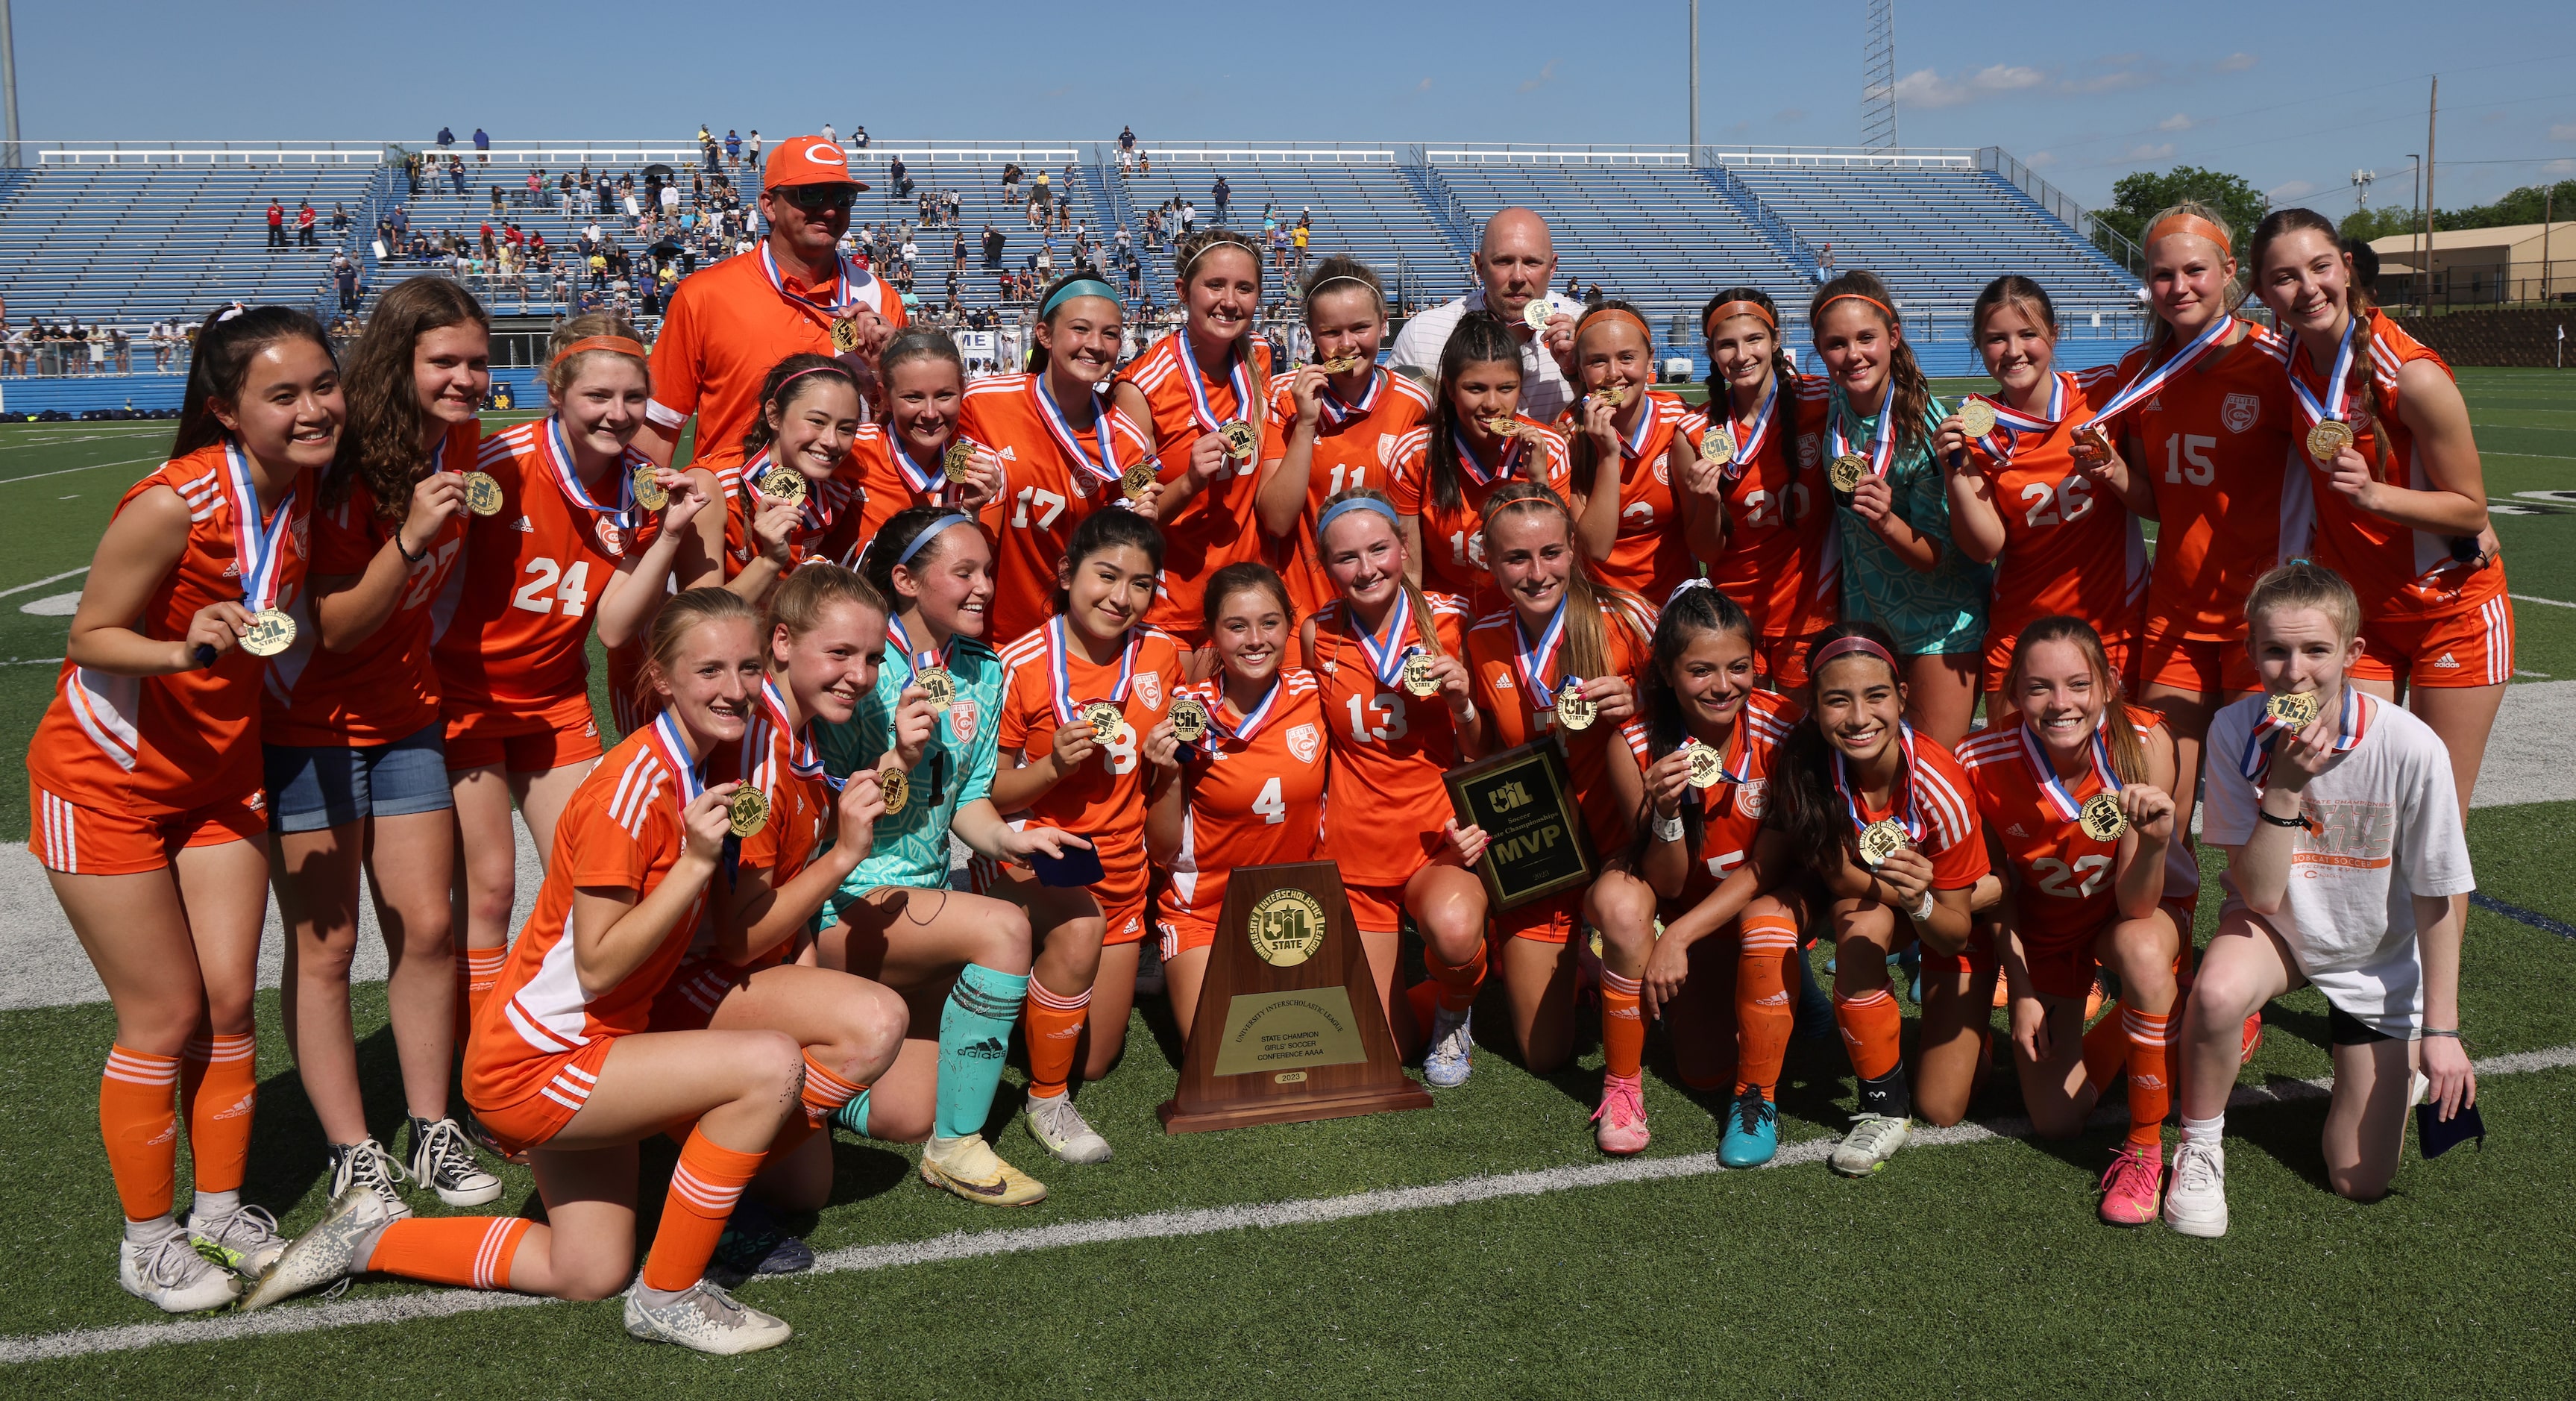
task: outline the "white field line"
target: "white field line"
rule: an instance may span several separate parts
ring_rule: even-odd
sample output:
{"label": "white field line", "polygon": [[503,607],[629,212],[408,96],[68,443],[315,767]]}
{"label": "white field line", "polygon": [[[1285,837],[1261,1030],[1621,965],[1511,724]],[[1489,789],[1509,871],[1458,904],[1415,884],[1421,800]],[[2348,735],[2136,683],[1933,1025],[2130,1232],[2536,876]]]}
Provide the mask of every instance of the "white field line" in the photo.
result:
{"label": "white field line", "polygon": [[[1714,1153],[1586,1164],[1460,1179],[1435,1185],[1195,1210],[1150,1213],[1039,1227],[957,1232],[917,1242],[843,1248],[820,1255],[811,1274],[860,1272],[1091,1245],[1314,1225],[1597,1187],[1672,1180],[1722,1173]],[[0,1364],[15,1365],[171,1344],[215,1342],[447,1316],[556,1302],[522,1295],[457,1289],[391,1297],[283,1307],[253,1315],[230,1315],[13,1337],[0,1341]],[[1915,1132],[1911,1145],[1942,1147],[2026,1138],[2029,1120],[2016,1117]],[[2231,1096],[2230,1109],[2261,1107],[2324,1097],[2331,1082],[2277,1079],[2262,1087],[2240,1087]],[[2576,1045],[2493,1057],[2475,1063],[2479,1075],[2493,1077],[2576,1066]],[[1813,1164],[1829,1156],[1834,1140],[1819,1138],[1784,1147],[1765,1168]],[[2097,1110],[2095,1124],[2125,1122],[2125,1109]]]}
{"label": "white field line", "polygon": [[2567,608],[2576,608],[2576,602],[2571,602],[2524,595],[2517,593],[2509,593],[2509,597],[2515,601]]}
{"label": "white field line", "polygon": [[164,457],[148,457],[146,458],[89,464],[84,466],[0,479],[0,486],[56,476],[114,467],[123,467],[165,461]]}
{"label": "white field line", "polygon": [[83,566],[78,568],[7,589],[0,589],[0,598],[27,591],[76,576],[88,572],[91,566]]}

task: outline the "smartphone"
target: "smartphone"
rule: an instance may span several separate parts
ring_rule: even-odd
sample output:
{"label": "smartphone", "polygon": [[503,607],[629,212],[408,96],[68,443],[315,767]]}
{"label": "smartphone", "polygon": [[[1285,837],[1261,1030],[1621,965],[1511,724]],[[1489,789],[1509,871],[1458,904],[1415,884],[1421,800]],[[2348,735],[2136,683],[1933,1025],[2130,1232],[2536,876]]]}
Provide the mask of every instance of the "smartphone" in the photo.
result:
{"label": "smartphone", "polygon": [[1085,887],[1105,879],[1105,871],[1096,847],[1068,848],[1063,856],[1051,857],[1042,852],[1033,852],[1029,858],[1040,885],[1059,888]]}

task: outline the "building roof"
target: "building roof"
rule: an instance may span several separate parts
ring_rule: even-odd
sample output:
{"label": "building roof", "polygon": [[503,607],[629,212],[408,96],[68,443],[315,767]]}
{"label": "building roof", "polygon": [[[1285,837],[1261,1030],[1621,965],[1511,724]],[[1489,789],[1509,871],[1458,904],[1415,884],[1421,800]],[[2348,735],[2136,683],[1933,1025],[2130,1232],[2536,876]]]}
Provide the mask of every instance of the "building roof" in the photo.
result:
{"label": "building roof", "polygon": [[[2436,253],[2467,249],[2486,249],[2513,246],[2527,241],[2537,245],[2546,229],[2550,231],[2552,242],[2576,235],[2576,220],[2459,230],[2438,230],[2432,236],[2432,248]],[[2371,241],[2371,248],[2383,256],[2412,254],[2420,248],[2421,233],[2391,235]],[[2569,246],[2570,256],[2576,256],[2576,243]],[[2529,252],[2537,257],[2537,246]]]}

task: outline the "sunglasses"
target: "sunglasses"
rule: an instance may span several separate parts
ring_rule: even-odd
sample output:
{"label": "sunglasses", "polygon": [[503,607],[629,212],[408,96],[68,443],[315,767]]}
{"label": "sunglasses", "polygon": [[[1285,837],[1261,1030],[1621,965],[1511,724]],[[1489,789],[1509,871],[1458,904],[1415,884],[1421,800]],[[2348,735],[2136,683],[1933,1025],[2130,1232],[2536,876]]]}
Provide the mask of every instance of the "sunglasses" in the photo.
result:
{"label": "sunglasses", "polygon": [[802,184],[783,187],[776,192],[794,207],[809,215],[836,212],[847,212],[853,205],[857,191],[854,186],[843,184]]}

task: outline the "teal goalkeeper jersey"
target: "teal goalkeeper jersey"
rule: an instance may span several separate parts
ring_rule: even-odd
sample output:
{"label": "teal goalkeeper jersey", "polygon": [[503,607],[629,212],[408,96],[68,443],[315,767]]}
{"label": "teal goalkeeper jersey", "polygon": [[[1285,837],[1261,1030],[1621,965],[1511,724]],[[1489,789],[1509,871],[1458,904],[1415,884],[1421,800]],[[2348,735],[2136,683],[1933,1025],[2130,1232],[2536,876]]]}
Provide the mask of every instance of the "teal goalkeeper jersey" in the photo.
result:
{"label": "teal goalkeeper jersey", "polygon": [[[846,878],[831,902],[835,909],[868,890],[884,886],[939,887],[947,885],[950,868],[950,824],[959,805],[988,797],[996,763],[998,724],[1005,674],[996,654],[980,642],[959,636],[951,648],[949,666],[958,691],[948,719],[936,726],[919,765],[911,771],[909,800],[901,813],[881,817],[875,825],[872,852]],[[837,778],[878,765],[891,747],[890,713],[913,674],[899,648],[889,647],[873,692],[862,699],[849,723],[815,726],[819,750],[828,773]]]}
{"label": "teal goalkeeper jersey", "polygon": [[[1873,621],[1888,630],[1904,655],[1982,654],[1993,573],[1991,565],[1970,561],[1952,540],[1946,474],[1929,449],[1932,433],[1949,412],[1936,397],[1927,403],[1925,432],[1910,451],[1900,436],[1889,471],[1894,514],[1939,545],[1940,561],[1931,572],[1918,571],[1905,563],[1872,527],[1844,505],[1837,505],[1844,619]],[[1833,392],[1829,412],[1840,417],[1846,441],[1864,445],[1873,439],[1878,421],[1853,412],[1838,386]]]}

